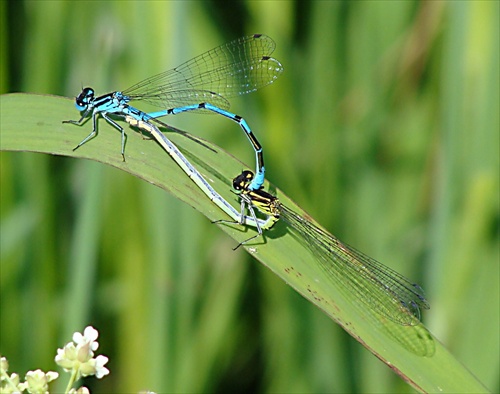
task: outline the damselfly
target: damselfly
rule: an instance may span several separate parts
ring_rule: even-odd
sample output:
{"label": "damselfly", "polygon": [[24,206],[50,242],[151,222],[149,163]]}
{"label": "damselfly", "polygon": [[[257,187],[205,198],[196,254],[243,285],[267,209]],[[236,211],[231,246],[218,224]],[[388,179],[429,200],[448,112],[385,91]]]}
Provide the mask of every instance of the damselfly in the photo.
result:
{"label": "damselfly", "polygon": [[419,324],[421,309],[428,309],[429,305],[420,286],[411,282],[400,274],[351,247],[284,205],[275,197],[261,189],[252,191],[249,186],[253,179],[254,175],[251,171],[244,171],[233,180],[233,186],[241,198],[241,223],[244,223],[243,213],[246,208],[250,211],[252,218],[256,218],[255,209],[267,216],[266,224],[257,226],[258,234],[240,243],[237,247],[261,235],[263,230],[269,230],[278,220],[282,220],[295,231],[315,256],[321,268],[336,287],[342,292],[353,294],[351,298],[376,311],[390,320],[402,325],[414,325]]}
{"label": "damselfly", "polygon": [[[275,48],[275,42],[269,37],[260,33],[249,36],[240,38],[210,50],[184,63],[177,67],[144,80],[123,91],[117,91],[96,97],[93,89],[86,86],[76,98],[76,108],[84,113],[79,120],[64,121],[64,123],[81,124],[91,113],[93,122],[92,132],[76,146],[75,150],[97,135],[97,118],[99,114],[109,123],[121,132],[121,153],[124,160],[126,134],[121,126],[108,115],[129,116],[139,122],[146,122],[159,117],[192,111],[217,113],[238,123],[248,138],[256,154],[256,176],[249,188],[257,189],[263,184],[265,171],[262,147],[243,118],[228,111],[229,105],[228,98],[253,92],[260,88],[273,83],[284,70],[280,62],[270,56]],[[129,105],[134,100],[141,100],[164,109],[156,112],[146,113]]]}

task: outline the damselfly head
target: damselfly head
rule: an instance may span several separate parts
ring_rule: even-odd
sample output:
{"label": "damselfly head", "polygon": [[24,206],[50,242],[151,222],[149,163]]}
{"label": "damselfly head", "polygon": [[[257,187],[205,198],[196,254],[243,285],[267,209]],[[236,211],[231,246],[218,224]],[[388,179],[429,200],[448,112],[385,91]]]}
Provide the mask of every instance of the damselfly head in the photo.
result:
{"label": "damselfly head", "polygon": [[254,173],[248,170],[245,170],[239,175],[233,179],[233,188],[237,191],[239,191],[246,190],[253,179],[254,177]]}
{"label": "damselfly head", "polygon": [[95,93],[93,89],[89,87],[85,87],[82,91],[76,98],[75,103],[76,108],[80,111],[87,109],[88,105],[93,101]]}

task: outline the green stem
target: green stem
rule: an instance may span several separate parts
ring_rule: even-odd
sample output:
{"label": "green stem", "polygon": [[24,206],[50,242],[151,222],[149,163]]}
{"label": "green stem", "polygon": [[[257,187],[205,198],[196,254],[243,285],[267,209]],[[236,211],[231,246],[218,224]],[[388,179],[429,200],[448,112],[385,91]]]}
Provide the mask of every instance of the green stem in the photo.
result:
{"label": "green stem", "polygon": [[65,391],[65,394],[68,394],[72,387],[74,383],[77,379],[79,368],[73,368],[72,373]]}

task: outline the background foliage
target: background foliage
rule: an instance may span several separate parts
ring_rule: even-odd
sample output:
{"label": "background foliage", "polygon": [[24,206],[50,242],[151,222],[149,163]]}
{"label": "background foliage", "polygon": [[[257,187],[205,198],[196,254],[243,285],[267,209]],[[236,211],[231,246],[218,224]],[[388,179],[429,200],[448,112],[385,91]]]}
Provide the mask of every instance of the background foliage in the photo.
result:
{"label": "background foliage", "polygon": [[[491,391],[499,391],[499,103],[499,2],[239,2],[232,4],[213,2],[24,2],[1,2],[1,93],[19,91],[75,96],[84,84],[101,93],[126,87],[235,37],[256,32],[268,33],[278,43],[275,55],[285,66],[285,74],[271,87],[232,103],[234,112],[244,116],[265,146],[267,177],[340,238],[424,285],[432,308],[424,317],[428,327]],[[136,392],[140,390],[200,392],[238,390],[294,392],[409,392],[406,384],[322,314],[244,253],[230,250],[235,244],[198,213],[156,188],[117,170],[78,160],[25,153],[1,154],[0,353],[8,357],[13,371],[52,367],[52,354],[76,331],[90,324],[100,330],[102,352],[110,357],[111,376],[96,386],[96,392]],[[253,156],[238,127],[224,118],[186,114],[167,121],[212,141],[252,164]],[[130,131],[128,144],[141,143],[140,136]],[[90,124],[73,131],[86,137]]]}

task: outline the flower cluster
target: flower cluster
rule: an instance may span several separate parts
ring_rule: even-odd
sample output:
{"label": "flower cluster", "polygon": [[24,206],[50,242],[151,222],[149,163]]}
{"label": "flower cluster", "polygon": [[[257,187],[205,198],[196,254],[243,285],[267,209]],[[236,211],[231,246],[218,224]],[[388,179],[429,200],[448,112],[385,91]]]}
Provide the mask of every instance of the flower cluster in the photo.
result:
{"label": "flower cluster", "polygon": [[[107,357],[100,355],[94,358],[94,353],[98,348],[99,345],[97,341],[98,333],[93,327],[89,326],[84,331],[83,335],[77,332],[73,334],[73,341],[65,345],[62,349],[58,349],[55,360],[66,372],[70,372],[71,376],[65,392],[71,394],[89,394],[89,390],[83,386],[76,389],[71,387],[79,378],[87,376],[94,375],[99,379],[110,373],[104,365],[109,361]],[[27,372],[24,382],[20,382],[20,377],[17,373],[8,374],[9,365],[6,357],[0,357],[0,394],[8,394],[21,393],[26,390],[30,393],[37,394],[49,394],[48,383],[58,378],[59,374],[56,372],[50,371],[46,373],[39,369]]]}
{"label": "flower cluster", "polygon": [[58,372],[50,371],[46,373],[39,369],[27,372],[24,382],[20,382],[19,375],[15,373],[9,374],[7,373],[8,369],[8,360],[4,357],[0,357],[0,380],[1,384],[0,389],[1,394],[20,393],[26,390],[30,393],[48,393],[48,383],[58,378]]}
{"label": "flower cluster", "polygon": [[62,367],[66,372],[71,372],[75,380],[87,376],[94,375],[99,379],[108,374],[109,370],[104,366],[108,361],[108,357],[100,355],[94,358],[94,353],[97,349],[99,345],[97,341],[98,333],[93,327],[89,326],[85,328],[83,335],[77,332],[73,334],[73,341],[66,344],[63,349],[58,349],[55,359],[56,363]]}

